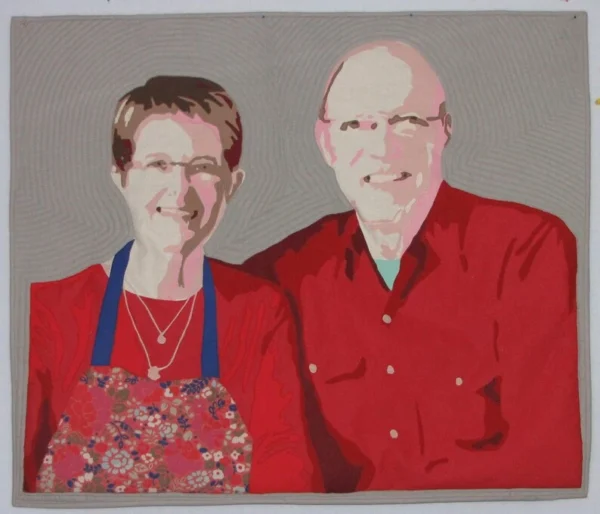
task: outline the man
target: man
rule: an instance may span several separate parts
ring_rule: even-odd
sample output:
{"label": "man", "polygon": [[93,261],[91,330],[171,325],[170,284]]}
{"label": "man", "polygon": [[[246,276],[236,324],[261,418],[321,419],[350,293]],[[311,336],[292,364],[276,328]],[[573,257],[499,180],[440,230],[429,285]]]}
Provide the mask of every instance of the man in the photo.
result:
{"label": "man", "polygon": [[364,45],[345,56],[330,77],[315,127],[316,142],[353,210],[325,217],[251,259],[246,268],[278,281],[287,291],[301,324],[301,350],[310,429],[329,491],[413,489],[581,487],[582,451],[578,390],[576,290],[576,240],[562,221],[549,214],[521,205],[478,197],[450,186],[442,177],[442,153],[452,135],[452,120],[446,109],[444,89],[434,71],[416,50],[398,41]]}

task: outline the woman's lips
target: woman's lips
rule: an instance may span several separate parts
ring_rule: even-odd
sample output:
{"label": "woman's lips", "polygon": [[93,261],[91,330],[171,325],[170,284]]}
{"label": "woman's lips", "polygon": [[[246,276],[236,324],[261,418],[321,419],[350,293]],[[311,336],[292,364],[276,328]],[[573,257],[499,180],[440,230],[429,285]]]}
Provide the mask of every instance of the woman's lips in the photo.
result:
{"label": "woman's lips", "polygon": [[190,221],[194,219],[198,216],[198,210],[192,210],[176,208],[166,207],[160,207],[160,206],[155,209],[159,213],[166,216],[179,218],[189,216]]}
{"label": "woman's lips", "polygon": [[363,179],[365,183],[376,184],[381,184],[391,182],[396,182],[403,181],[407,179],[413,175],[407,171],[403,171],[399,173],[376,173],[369,175],[365,176]]}

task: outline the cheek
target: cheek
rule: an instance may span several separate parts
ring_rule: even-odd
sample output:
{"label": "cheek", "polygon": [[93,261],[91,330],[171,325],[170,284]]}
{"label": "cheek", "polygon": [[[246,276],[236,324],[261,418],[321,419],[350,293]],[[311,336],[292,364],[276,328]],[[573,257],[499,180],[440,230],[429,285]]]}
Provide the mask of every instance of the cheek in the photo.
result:
{"label": "cheek", "polygon": [[124,194],[129,204],[133,206],[143,207],[150,203],[162,195],[162,191],[164,191],[164,175],[158,171],[148,170],[131,169],[127,171],[127,181],[124,190]]}
{"label": "cheek", "polygon": [[339,133],[331,137],[331,142],[330,146],[332,155],[336,157],[333,164],[341,168],[352,168],[364,161],[369,154],[367,141],[359,133],[354,134]]}
{"label": "cheek", "polygon": [[192,186],[196,193],[198,198],[202,205],[204,212],[204,217],[208,218],[211,214],[217,205],[221,204],[223,199],[223,191],[225,186],[222,181],[209,180],[199,177],[195,177],[192,182]]}
{"label": "cheek", "polygon": [[195,188],[199,198],[206,211],[210,211],[217,202],[217,198],[218,194],[214,183],[206,183],[201,183]]}

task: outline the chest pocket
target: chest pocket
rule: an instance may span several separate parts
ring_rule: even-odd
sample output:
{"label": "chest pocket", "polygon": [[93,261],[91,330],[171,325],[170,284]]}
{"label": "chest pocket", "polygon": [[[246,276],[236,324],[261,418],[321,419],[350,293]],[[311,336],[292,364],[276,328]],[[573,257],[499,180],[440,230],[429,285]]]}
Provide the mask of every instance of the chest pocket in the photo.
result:
{"label": "chest pocket", "polygon": [[335,428],[342,433],[355,429],[357,421],[364,415],[364,400],[366,384],[365,379],[369,368],[368,360],[365,356],[355,355],[323,355],[319,358],[314,358],[314,362],[308,364],[309,373],[322,410],[324,415]]}
{"label": "chest pocket", "polygon": [[444,337],[429,342],[426,346],[430,355],[429,359],[422,359],[425,364],[417,381],[416,394],[420,412],[423,437],[426,447],[442,451],[460,448],[467,451],[488,451],[500,448],[507,436],[508,424],[503,415],[502,408],[502,373],[496,358],[493,346],[483,336],[475,339],[464,333],[445,333]]}

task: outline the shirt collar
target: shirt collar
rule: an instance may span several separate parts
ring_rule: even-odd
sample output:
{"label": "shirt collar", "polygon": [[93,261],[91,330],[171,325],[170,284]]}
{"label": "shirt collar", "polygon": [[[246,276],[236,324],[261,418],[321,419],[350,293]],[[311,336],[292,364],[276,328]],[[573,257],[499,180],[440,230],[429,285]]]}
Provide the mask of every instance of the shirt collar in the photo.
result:
{"label": "shirt collar", "polygon": [[[422,225],[402,257],[400,270],[385,308],[385,315],[392,319],[397,311],[402,307],[412,289],[429,275],[440,264],[440,259],[435,249],[435,236],[438,231],[452,222],[452,217],[458,212],[453,206],[454,189],[444,180],[439,188],[431,208]],[[353,280],[357,269],[358,263],[365,258],[365,254],[372,261],[369,255],[367,246],[355,212],[351,211],[348,215],[340,219],[339,234],[345,238],[345,272],[348,279]]]}
{"label": "shirt collar", "polygon": [[[405,253],[419,259],[423,258],[425,252],[430,256],[436,254],[433,245],[435,228],[440,226],[440,224],[447,224],[451,212],[448,208],[453,189],[446,181],[442,181],[435,199],[431,208],[424,221]],[[356,213],[352,210],[347,216],[340,219],[339,233],[345,240],[345,248],[357,254],[360,254],[368,250]]]}

